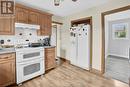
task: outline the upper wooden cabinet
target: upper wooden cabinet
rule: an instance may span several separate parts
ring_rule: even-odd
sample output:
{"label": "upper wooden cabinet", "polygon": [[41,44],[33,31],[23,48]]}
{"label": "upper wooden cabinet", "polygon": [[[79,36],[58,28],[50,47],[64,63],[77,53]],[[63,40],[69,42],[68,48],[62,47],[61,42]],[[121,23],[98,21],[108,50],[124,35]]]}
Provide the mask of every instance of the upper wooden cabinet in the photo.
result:
{"label": "upper wooden cabinet", "polygon": [[52,29],[51,23],[52,25],[52,19],[51,21],[52,17],[50,16],[46,16],[46,22],[45,31],[47,35],[51,35],[52,31],[52,30],[51,27]]}
{"label": "upper wooden cabinet", "polygon": [[27,9],[19,7],[16,6],[15,14],[16,12],[15,17],[15,21],[18,23],[28,23],[29,11]]}
{"label": "upper wooden cabinet", "polygon": [[38,31],[40,32],[39,35],[51,35],[52,27],[51,29],[52,17],[53,16],[42,14],[40,16],[41,21],[40,19],[40,23],[41,29]]}
{"label": "upper wooden cabinet", "polygon": [[16,20],[15,18],[16,22],[21,23],[36,24],[40,25],[40,30],[38,30],[38,35],[48,35],[46,36],[51,35],[51,28],[52,18],[52,14],[47,13],[34,9],[28,7],[18,4],[16,4]]}
{"label": "upper wooden cabinet", "polygon": [[38,12],[30,11],[29,12],[29,18],[28,22],[31,24],[39,24],[40,20],[40,14]]}
{"label": "upper wooden cabinet", "polygon": [[15,31],[14,22],[14,17],[10,16],[11,17],[0,17],[0,35],[14,35]]}

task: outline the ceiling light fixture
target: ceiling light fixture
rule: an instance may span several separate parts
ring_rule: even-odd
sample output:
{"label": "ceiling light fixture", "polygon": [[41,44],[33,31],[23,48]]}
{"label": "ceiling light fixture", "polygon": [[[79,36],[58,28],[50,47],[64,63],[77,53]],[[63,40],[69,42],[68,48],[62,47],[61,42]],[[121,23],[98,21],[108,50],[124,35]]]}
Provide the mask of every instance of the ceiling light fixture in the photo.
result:
{"label": "ceiling light fixture", "polygon": [[[54,0],[54,4],[55,6],[59,6],[61,1],[65,1],[63,0]],[[73,0],[71,1],[76,2],[78,0]]]}

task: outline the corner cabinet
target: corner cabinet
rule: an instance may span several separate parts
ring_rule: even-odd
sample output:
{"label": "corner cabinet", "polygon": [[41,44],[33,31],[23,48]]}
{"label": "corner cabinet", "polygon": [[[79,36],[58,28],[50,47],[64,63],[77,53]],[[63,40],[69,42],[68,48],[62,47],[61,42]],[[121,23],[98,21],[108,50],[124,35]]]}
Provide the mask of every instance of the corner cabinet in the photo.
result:
{"label": "corner cabinet", "polygon": [[39,31],[38,30],[38,35],[51,35],[52,31],[52,27],[51,29],[52,23],[52,15],[50,15],[40,14],[40,25],[41,27]]}
{"label": "corner cabinet", "polygon": [[15,31],[15,27],[13,26],[15,25],[14,22],[15,22],[14,19],[16,19],[12,16],[8,16],[10,17],[0,17],[0,35],[14,35]]}
{"label": "corner cabinet", "polygon": [[45,48],[45,70],[49,70],[56,67],[55,54],[55,47],[51,47],[53,48]]}
{"label": "corner cabinet", "polygon": [[8,86],[15,83],[15,53],[12,53],[8,54],[1,54],[0,57],[0,87],[3,87]]}

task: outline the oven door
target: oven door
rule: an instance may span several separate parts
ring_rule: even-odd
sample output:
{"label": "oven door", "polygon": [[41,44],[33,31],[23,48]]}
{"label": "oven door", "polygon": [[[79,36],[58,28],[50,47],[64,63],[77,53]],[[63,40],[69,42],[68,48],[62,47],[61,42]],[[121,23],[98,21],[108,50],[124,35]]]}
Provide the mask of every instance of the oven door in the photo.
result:
{"label": "oven door", "polygon": [[16,60],[17,64],[19,62],[29,61],[33,59],[37,59],[42,58],[44,59],[44,50],[40,50],[36,49],[38,50],[28,50],[16,52]]}
{"label": "oven door", "polygon": [[38,60],[34,60],[27,62],[21,63],[17,63],[17,84],[19,84],[25,81],[33,78],[40,75],[44,74],[45,70],[44,60],[42,59],[36,59]]}

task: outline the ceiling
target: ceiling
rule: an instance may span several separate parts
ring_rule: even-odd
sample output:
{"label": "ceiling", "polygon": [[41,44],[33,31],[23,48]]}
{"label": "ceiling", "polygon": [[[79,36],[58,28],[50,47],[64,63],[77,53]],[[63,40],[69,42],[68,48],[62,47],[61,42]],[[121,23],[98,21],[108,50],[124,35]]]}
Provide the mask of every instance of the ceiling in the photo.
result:
{"label": "ceiling", "polygon": [[54,0],[15,0],[16,2],[25,4],[30,6],[33,7],[46,11],[58,16],[66,16],[79,12],[92,7],[108,2],[110,0],[79,0],[76,2],[72,2],[72,0],[61,0],[64,2],[61,2],[60,6],[54,6]]}

